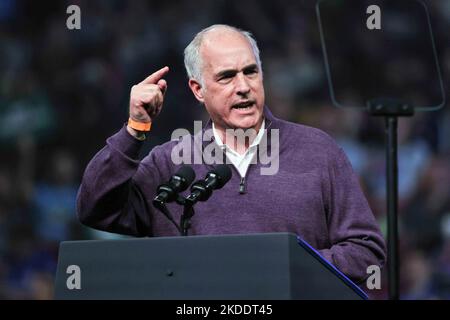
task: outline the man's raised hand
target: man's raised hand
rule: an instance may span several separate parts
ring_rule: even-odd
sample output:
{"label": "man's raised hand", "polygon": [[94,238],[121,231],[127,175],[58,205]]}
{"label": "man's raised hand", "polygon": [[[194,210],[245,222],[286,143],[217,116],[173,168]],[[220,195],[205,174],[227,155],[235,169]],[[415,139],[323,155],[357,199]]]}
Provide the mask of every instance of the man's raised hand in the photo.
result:
{"label": "man's raised hand", "polygon": [[163,78],[168,73],[169,69],[167,66],[155,72],[138,84],[133,86],[130,93],[130,103],[129,110],[130,118],[137,122],[148,123],[153,121],[159,114],[162,108],[165,93],[167,89],[167,82]]}

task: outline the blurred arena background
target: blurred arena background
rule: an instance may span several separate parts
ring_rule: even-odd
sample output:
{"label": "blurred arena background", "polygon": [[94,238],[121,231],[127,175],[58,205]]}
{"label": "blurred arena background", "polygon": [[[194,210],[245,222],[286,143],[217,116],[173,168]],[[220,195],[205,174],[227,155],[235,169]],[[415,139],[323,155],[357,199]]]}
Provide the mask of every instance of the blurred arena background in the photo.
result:
{"label": "blurred arena background", "polygon": [[[78,186],[86,164],[104,144],[107,138],[121,128],[127,119],[130,86],[166,64],[172,68],[167,78],[169,86],[162,114],[155,122],[144,154],[156,145],[168,141],[173,130],[182,127],[193,131],[193,120],[206,119],[207,114],[190,93],[184,69],[182,52],[195,33],[210,24],[226,23],[251,31],[257,39],[261,52],[268,105],[277,117],[320,128],[334,137],[347,153],[360,180],[372,208],[385,234],[385,162],[383,134],[384,123],[382,118],[372,118],[366,113],[353,110],[339,110],[332,106],[328,91],[314,5],[316,1],[284,0],[273,1],[239,0],[125,1],[121,0],[65,1],[0,0],[0,299],[51,299],[59,242],[66,240],[118,238],[122,236],[94,231],[79,224],[75,212],[75,200]],[[405,299],[450,299],[450,109],[445,107],[438,112],[422,113],[399,121],[399,153],[401,297]],[[446,0],[427,1],[447,93],[450,70],[450,1]],[[66,28],[66,9],[71,3],[81,7],[81,30],[71,31]],[[371,293],[372,298],[386,299],[387,284],[383,282],[381,290]],[[423,87],[427,88],[427,70],[421,70]],[[406,62],[404,68],[415,68]],[[389,54],[380,50],[379,55]]]}

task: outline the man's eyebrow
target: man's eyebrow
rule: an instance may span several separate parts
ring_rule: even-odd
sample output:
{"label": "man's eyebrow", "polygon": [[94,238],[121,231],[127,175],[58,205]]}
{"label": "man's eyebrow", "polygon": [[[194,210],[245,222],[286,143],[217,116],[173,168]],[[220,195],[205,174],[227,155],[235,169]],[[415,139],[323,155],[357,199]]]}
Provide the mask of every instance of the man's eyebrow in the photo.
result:
{"label": "man's eyebrow", "polygon": [[217,77],[218,79],[223,77],[224,76],[234,76],[237,72],[237,70],[233,69],[225,69],[227,70],[223,70],[219,72],[215,75],[216,79]]}
{"label": "man's eyebrow", "polygon": [[[217,73],[215,77],[218,78],[220,78],[224,76],[234,76],[238,71],[235,69],[225,69],[227,70],[223,70]],[[246,71],[258,69],[257,64],[252,64],[245,66],[243,69],[244,73]]]}
{"label": "man's eyebrow", "polygon": [[251,64],[249,65],[245,67],[244,67],[243,71],[253,70],[258,68],[257,64]]}

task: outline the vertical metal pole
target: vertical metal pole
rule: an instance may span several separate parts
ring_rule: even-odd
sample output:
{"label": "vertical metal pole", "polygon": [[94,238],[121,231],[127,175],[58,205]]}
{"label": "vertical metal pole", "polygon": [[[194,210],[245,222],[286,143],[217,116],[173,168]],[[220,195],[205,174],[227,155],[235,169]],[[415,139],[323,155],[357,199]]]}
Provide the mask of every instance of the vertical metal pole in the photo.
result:
{"label": "vertical metal pole", "polygon": [[387,154],[386,180],[387,186],[387,203],[388,249],[388,264],[389,298],[391,300],[399,300],[399,284],[398,243],[398,228],[397,224],[398,214],[398,159],[397,152],[398,148],[397,143],[397,116],[386,116],[386,124]]}

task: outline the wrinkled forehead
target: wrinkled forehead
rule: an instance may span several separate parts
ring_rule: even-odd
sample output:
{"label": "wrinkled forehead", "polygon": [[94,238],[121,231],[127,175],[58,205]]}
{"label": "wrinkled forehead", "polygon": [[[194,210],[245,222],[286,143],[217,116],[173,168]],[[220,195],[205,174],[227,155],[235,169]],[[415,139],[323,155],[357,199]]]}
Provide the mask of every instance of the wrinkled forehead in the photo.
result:
{"label": "wrinkled forehead", "polygon": [[204,37],[200,48],[200,52],[204,68],[205,67],[215,69],[220,68],[231,68],[240,66],[243,64],[252,64],[257,62],[251,45],[247,38],[238,32],[231,30],[221,30],[214,30],[207,33]]}

